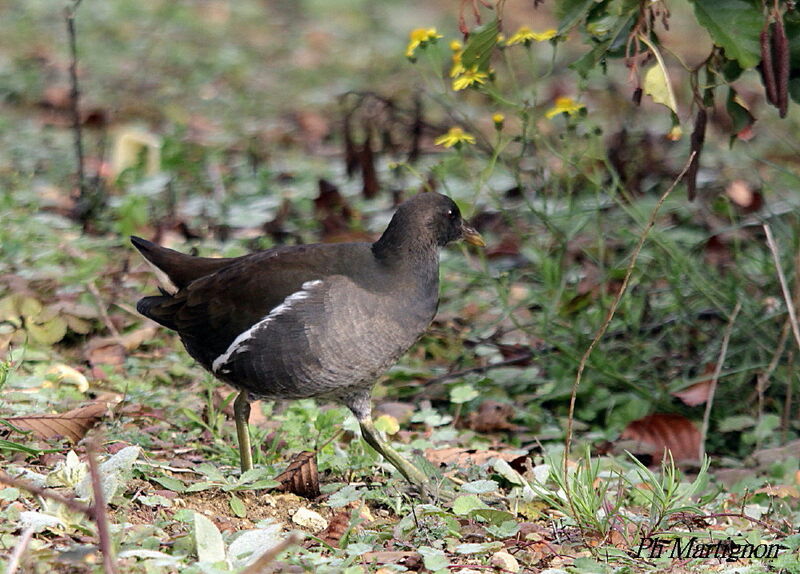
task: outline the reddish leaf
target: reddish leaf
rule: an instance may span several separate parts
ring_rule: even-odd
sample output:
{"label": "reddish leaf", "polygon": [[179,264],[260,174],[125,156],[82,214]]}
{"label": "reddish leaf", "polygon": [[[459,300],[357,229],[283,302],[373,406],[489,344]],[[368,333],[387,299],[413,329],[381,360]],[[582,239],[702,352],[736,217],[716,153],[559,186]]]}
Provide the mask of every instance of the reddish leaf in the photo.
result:
{"label": "reddish leaf", "polygon": [[486,400],[481,403],[476,412],[470,413],[466,426],[476,432],[487,433],[502,431],[519,430],[521,427],[510,422],[510,420],[514,415],[515,409],[513,405],[490,400]]}
{"label": "reddish leaf", "polygon": [[700,433],[693,423],[682,415],[670,414],[653,414],[630,423],[622,433],[621,438],[635,441],[639,443],[643,452],[659,457],[663,455],[666,449],[671,451],[674,461],[697,461],[700,443]]}
{"label": "reddish leaf", "polygon": [[341,510],[334,515],[330,520],[327,528],[318,534],[318,537],[327,543],[332,546],[337,547],[339,542],[349,527],[350,523],[350,512],[347,510]]}
{"label": "reddish leaf", "polygon": [[716,369],[716,364],[710,363],[705,366],[704,373],[708,378],[679,391],[670,393],[683,401],[687,406],[696,406],[704,403],[708,400],[713,379],[712,375]]}
{"label": "reddish leaf", "polygon": [[76,443],[83,438],[88,430],[92,428],[107,411],[107,403],[94,402],[61,414],[38,414],[7,418],[6,420],[14,426],[25,431],[31,431],[38,437],[47,439],[58,436],[63,436]]}

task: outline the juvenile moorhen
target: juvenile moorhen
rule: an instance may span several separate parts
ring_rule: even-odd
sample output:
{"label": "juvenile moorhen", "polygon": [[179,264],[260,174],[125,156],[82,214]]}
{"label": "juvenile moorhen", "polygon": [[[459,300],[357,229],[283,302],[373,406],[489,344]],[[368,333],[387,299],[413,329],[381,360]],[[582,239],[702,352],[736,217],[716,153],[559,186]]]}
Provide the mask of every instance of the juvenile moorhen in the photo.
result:
{"label": "juvenile moorhen", "polygon": [[374,243],[319,244],[278,247],[235,258],[208,258],[186,255],[133,236],[132,243],[156,269],[163,281],[162,294],[143,298],[137,303],[138,312],[177,332],[189,354],[216,377],[241,391],[233,405],[243,471],[253,467],[248,425],[250,399],[291,399],[325,397],[342,402],[356,415],[365,441],[397,468],[419,491],[428,492],[426,476],[384,441],[372,423],[370,395],[377,377],[412,346],[432,321],[438,306],[439,248],[461,238],[474,245],[484,246],[481,236],[463,221],[458,207],[450,198],[436,193],[420,193],[400,206],[380,239]]}

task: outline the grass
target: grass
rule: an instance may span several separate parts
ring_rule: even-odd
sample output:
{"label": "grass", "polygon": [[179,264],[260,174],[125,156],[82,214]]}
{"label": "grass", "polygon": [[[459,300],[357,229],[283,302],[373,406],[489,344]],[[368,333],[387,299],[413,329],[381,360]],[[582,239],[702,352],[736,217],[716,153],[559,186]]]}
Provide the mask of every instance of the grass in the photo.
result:
{"label": "grass", "polygon": [[[448,4],[425,4],[426,23],[390,2],[306,3],[303,10],[249,3],[83,5],[77,16],[84,104],[109,115],[115,128],[134,121],[161,137],[162,175],[146,176],[136,167],[107,185],[108,203],[87,234],[69,214],[74,194],[71,134],[56,98],[65,85],[66,41],[61,13],[45,1],[13,5],[2,25],[0,94],[11,113],[0,120],[0,351],[0,418],[67,411],[94,399],[111,405],[93,432],[102,445],[111,536],[120,572],[243,572],[248,556],[298,531],[303,540],[269,560],[276,571],[364,572],[424,569],[433,573],[494,566],[510,571],[699,571],[728,566],[706,558],[655,558],[643,549],[655,539],[674,548],[676,539],[785,545],[775,560],[742,559],[751,572],[797,571],[798,485],[795,354],[776,265],[760,225],[768,220],[791,294],[797,286],[796,116],[783,123],[765,117],[758,139],[728,147],[716,135],[704,153],[701,196],[689,204],[679,186],[662,206],[631,270],[629,287],[587,363],[576,396],[572,458],[562,471],[570,394],[582,356],[607,316],[658,198],[686,160],[687,145],[661,140],[662,122],[637,113],[621,119],[619,79],[591,77],[585,87],[590,110],[578,122],[540,122],[529,154],[485,155],[470,147],[446,154],[428,144],[419,164],[405,167],[400,156],[380,158],[377,171],[385,188],[415,190],[433,171],[438,186],[479,220],[490,247],[482,254],[455,248],[443,252],[441,310],[429,332],[377,385],[374,398],[395,446],[409,456],[425,453],[432,472],[452,477],[456,496],[422,505],[358,437],[357,424],[344,408],[309,401],[258,406],[263,419],[253,425],[256,470],[241,477],[230,409],[232,395],[189,359],[173,334],[161,329],[122,351],[97,352],[101,337],[133,335],[145,325],[132,308],[138,296],[155,291],[153,279],[126,241],[129,233],[153,235],[158,224],[172,246],[206,255],[234,255],[274,244],[261,228],[288,198],[290,215],[279,225],[290,241],[318,241],[322,228],[313,203],[320,176],[335,182],[358,215],[347,232],[380,232],[392,211],[387,190],[374,200],[360,198],[360,181],[345,178],[337,97],[348,90],[376,90],[409,107],[415,92],[425,96],[429,140],[457,117],[489,139],[497,135],[485,121],[494,110],[474,94],[455,101],[402,57],[409,28],[436,23],[452,36],[456,23]],[[0,566],[33,572],[103,571],[92,518],[14,486],[0,487]],[[3,470],[70,496],[87,495],[85,447],[55,438],[44,439],[9,428],[0,437]],[[686,405],[674,393],[708,383],[717,373],[703,465],[658,464],[660,452],[641,448],[641,434],[619,439],[633,421],[658,412],[701,424],[706,404]],[[312,502],[274,490],[274,478],[303,450],[316,450],[323,497]],[[764,195],[765,207],[750,213],[725,192],[738,179]],[[89,166],[99,166],[104,132],[87,129]],[[560,56],[546,82],[574,82]],[[324,530],[300,519],[310,509],[329,524]],[[58,365],[72,368],[87,381],[55,374]],[[178,221],[200,237],[190,240],[173,231]],[[723,362],[719,361],[728,324],[731,334]],[[631,448],[654,465],[625,454]]]}

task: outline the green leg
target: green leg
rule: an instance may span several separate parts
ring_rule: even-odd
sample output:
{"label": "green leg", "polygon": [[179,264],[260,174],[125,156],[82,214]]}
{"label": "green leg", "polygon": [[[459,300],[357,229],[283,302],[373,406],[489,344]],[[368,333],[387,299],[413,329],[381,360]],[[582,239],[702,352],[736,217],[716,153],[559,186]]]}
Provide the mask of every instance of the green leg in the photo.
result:
{"label": "green leg", "polygon": [[380,437],[380,433],[375,429],[371,416],[359,421],[363,437],[366,442],[401,472],[401,474],[425,496],[430,498],[432,493],[431,485],[428,477],[415,466],[405,459],[394,449]]}
{"label": "green leg", "polygon": [[240,465],[243,472],[253,469],[253,464],[248,422],[250,413],[250,405],[248,400],[247,393],[243,391],[239,394],[234,403],[234,417],[236,425],[240,456]]}

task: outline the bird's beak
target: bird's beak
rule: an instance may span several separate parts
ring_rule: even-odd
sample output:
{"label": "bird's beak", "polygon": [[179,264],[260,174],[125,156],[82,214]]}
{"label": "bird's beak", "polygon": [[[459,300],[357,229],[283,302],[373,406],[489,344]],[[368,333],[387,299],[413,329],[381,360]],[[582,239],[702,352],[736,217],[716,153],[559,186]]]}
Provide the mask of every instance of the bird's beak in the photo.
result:
{"label": "bird's beak", "polygon": [[479,232],[472,227],[463,222],[461,231],[463,239],[469,244],[481,247],[485,247],[485,242]]}

